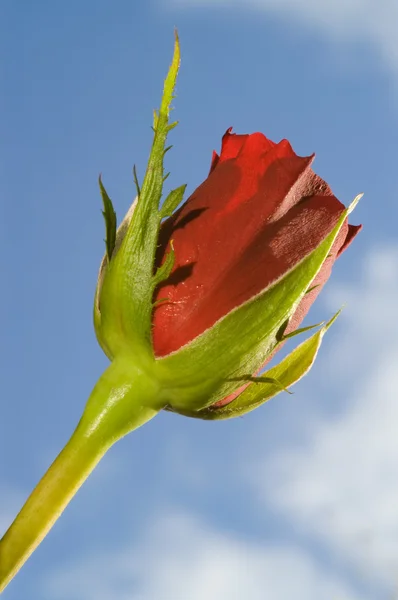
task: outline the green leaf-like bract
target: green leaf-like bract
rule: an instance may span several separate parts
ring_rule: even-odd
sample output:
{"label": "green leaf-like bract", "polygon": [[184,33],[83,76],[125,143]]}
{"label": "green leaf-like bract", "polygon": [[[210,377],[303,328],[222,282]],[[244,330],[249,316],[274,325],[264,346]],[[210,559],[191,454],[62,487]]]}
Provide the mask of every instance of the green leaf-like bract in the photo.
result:
{"label": "green leaf-like bract", "polygon": [[105,241],[106,247],[106,254],[110,262],[112,255],[115,245],[116,239],[116,235],[117,221],[116,214],[114,210],[112,202],[106,191],[101,179],[101,176],[99,176],[99,185],[101,193],[104,209],[102,212],[105,221],[106,237]]}
{"label": "green leaf-like bract", "polygon": [[139,198],[141,193],[137,173],[136,167],[134,164],[133,169],[133,174],[134,182],[136,187],[137,197]]}
{"label": "green leaf-like bract", "polygon": [[319,323],[309,326],[303,327],[295,330],[288,334],[282,336],[281,340],[282,342],[286,340],[306,332],[323,325],[323,321]]}
{"label": "green leaf-like bract", "polygon": [[157,270],[154,276],[153,275],[153,280],[152,284],[154,289],[160,283],[165,280],[169,277],[173,269],[175,260],[175,253],[173,244],[173,240],[170,240],[170,250],[166,255],[165,259],[163,263]]}
{"label": "green leaf-like bract", "polygon": [[194,412],[187,411],[183,414],[187,416],[209,420],[216,420],[227,419],[241,416],[257,408],[284,390],[298,382],[302,377],[308,373],[314,363],[324,335],[340,313],[340,310],[329,322],[316,333],[297,347],[277,365],[264,373],[253,382],[231,402],[225,406],[208,408]]}
{"label": "green leaf-like bract", "polygon": [[160,215],[162,219],[168,217],[172,215],[174,211],[183,199],[184,192],[185,194],[186,184],[171,191],[166,198],[160,210]]}
{"label": "green leaf-like bract", "polygon": [[166,138],[168,133],[175,123],[169,124],[169,114],[180,61],[180,50],[178,38],[176,33],[173,59],[165,81],[160,109],[154,116],[154,138],[146,171],[136,207],[129,223],[120,247],[113,257],[103,278],[102,288],[100,292],[100,326],[96,326],[97,336],[102,346],[106,346],[108,355],[114,356],[120,353],[130,353],[136,356],[145,355],[153,360],[151,337],[152,300],[155,282],[153,272],[160,225],[162,217],[159,207],[163,189],[164,175],[163,162]]}

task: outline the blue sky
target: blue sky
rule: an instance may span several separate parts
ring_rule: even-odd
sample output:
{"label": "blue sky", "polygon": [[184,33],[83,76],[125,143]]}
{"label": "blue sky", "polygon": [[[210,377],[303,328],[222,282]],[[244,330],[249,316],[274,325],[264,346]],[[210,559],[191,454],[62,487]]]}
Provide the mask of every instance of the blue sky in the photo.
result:
{"label": "blue sky", "polygon": [[315,168],[345,204],[361,191],[366,193],[351,222],[365,224],[360,236],[335,267],[333,277],[310,315],[313,322],[329,316],[346,301],[347,309],[326,338],[314,371],[296,387],[294,396],[281,395],[251,415],[231,422],[204,423],[165,413],[117,444],[106,456],[48,536],[4,593],[4,600],[202,600],[291,600],[391,600],[398,588],[398,454],[396,401],[398,348],[394,318],[398,296],[397,194],[398,44],[395,31],[398,9],[394,0],[379,2],[288,0],[185,0],[36,2],[3,0],[0,7],[1,85],[1,267],[3,290],[0,299],[2,319],[0,429],[0,530],[5,530],[24,500],[74,429],[89,393],[108,362],[96,343],[92,323],[92,303],[104,236],[97,180],[100,171],[121,219],[134,196],[132,165],[143,175],[151,140],[152,110],[158,106],[165,74],[171,58],[174,26],[178,27],[183,52],[174,113],[181,125],[171,133],[172,151],[166,156],[170,187],[187,183],[190,192],[207,176],[212,150],[219,149],[221,136],[230,125],[239,133],[261,131],[274,140],[287,137],[299,155],[317,154]]}

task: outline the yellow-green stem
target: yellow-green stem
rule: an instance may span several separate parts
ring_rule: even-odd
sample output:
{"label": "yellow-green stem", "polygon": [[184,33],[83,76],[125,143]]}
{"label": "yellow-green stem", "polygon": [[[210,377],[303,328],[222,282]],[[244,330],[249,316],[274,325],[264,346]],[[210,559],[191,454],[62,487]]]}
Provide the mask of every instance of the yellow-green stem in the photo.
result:
{"label": "yellow-green stem", "polygon": [[0,593],[5,588],[49,531],[80,487],[112,444],[130,431],[140,426],[157,414],[156,402],[157,388],[147,374],[132,365],[129,359],[114,361],[100,379],[92,392],[83,415],[73,435],[31,494],[23,507],[0,542]]}
{"label": "yellow-green stem", "polygon": [[91,443],[91,439],[79,436],[76,431],[33,491],[20,512],[0,542],[0,591],[2,591],[46,535],[72,498],[99,461],[107,449],[102,447],[100,451]]}

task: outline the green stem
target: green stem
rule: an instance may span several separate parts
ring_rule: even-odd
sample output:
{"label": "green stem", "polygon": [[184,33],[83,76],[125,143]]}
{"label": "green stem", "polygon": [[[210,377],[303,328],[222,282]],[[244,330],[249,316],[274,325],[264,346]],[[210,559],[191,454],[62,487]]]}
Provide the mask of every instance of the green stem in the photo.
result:
{"label": "green stem", "polygon": [[46,535],[90,473],[113,443],[130,431],[137,428],[155,416],[160,408],[158,400],[159,391],[151,378],[143,371],[132,365],[132,361],[126,358],[115,360],[100,378],[89,399],[82,417],[73,435],[31,494],[25,504],[0,542],[0,594]]}

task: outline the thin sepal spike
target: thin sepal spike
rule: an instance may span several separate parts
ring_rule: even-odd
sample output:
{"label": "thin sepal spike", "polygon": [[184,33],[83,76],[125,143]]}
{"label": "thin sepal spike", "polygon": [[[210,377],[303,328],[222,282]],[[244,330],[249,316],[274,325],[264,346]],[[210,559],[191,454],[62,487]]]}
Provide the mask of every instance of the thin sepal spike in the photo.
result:
{"label": "thin sepal spike", "polygon": [[105,221],[106,239],[105,237],[106,254],[109,262],[111,260],[116,241],[117,219],[116,214],[114,210],[112,202],[106,191],[106,190],[102,182],[101,173],[98,180],[102,199],[104,208],[102,212]]}
{"label": "thin sepal spike", "polygon": [[139,184],[136,168],[136,165],[134,165],[133,168],[133,173],[134,181],[137,193],[138,198],[140,197],[141,191]]}

